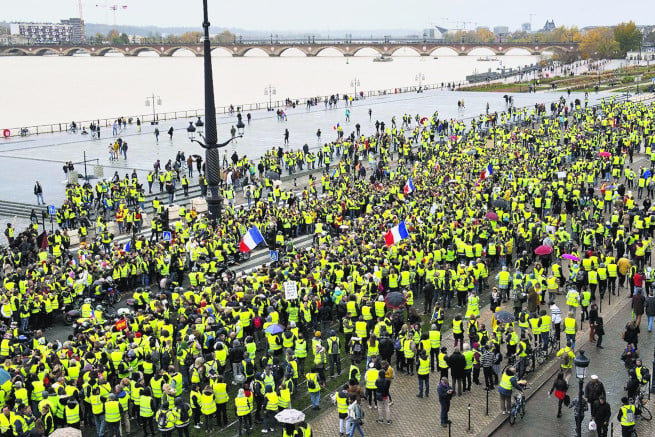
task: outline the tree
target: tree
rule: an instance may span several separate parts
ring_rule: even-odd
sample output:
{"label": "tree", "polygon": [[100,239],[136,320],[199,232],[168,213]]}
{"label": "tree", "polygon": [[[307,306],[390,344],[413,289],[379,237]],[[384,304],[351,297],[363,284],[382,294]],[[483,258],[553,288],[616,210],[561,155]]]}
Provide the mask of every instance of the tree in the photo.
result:
{"label": "tree", "polygon": [[201,41],[201,39],[203,36],[202,32],[186,32],[181,35],[178,37],[180,43],[191,44],[196,44]]}
{"label": "tree", "polygon": [[235,35],[231,32],[227,30],[226,30],[218,34],[215,38],[215,42],[221,44],[230,44],[234,43],[235,39]]}
{"label": "tree", "polygon": [[626,23],[621,23],[616,26],[613,33],[615,39],[619,46],[621,56],[625,56],[628,51],[633,50],[638,50],[640,47],[642,39],[642,34],[636,26],[634,22],[632,21]]}
{"label": "tree", "polygon": [[102,43],[105,37],[100,33],[99,32],[95,34],[94,38],[94,42],[97,43]]}
{"label": "tree", "polygon": [[618,57],[620,49],[618,42],[614,38],[614,33],[609,27],[599,27],[586,32],[582,37],[580,43],[580,48],[583,58],[588,59],[608,59]]}

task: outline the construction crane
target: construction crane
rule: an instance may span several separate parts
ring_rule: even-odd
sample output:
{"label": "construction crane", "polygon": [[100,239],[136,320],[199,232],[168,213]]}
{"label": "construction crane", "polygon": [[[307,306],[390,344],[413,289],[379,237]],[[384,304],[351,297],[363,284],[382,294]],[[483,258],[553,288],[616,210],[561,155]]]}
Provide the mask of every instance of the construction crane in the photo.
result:
{"label": "construction crane", "polygon": [[83,0],[78,0],[79,17],[80,21],[81,31],[81,41],[85,41],[84,21],[83,20]]}
{"label": "construction crane", "polygon": [[111,5],[104,3],[106,4],[96,4],[96,7],[105,8],[106,10],[110,10],[113,11],[113,27],[116,28],[117,26],[117,19],[116,15],[117,11],[122,9],[123,10],[127,9],[128,6],[126,4],[122,5],[116,4],[111,4]]}

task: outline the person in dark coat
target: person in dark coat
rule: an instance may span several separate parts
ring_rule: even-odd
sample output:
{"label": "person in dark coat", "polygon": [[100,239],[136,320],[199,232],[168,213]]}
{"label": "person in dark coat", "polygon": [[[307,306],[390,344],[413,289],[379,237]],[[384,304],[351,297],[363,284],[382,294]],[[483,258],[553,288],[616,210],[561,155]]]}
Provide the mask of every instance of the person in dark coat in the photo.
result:
{"label": "person in dark coat", "polygon": [[447,358],[447,362],[450,369],[451,374],[453,378],[453,387],[457,387],[457,395],[460,396],[462,395],[462,385],[464,380],[465,374],[466,360],[462,353],[457,349],[456,349],[452,355]]}
{"label": "person in dark coat", "polygon": [[554,382],[549,393],[549,398],[555,391],[555,396],[558,400],[558,409],[557,418],[561,417],[562,413],[561,411],[568,388],[568,384],[564,378],[564,374],[560,372],[557,376],[557,378]]}
{"label": "person in dark coat", "polygon": [[441,411],[440,415],[441,423],[441,427],[446,427],[451,422],[448,418],[448,414],[450,407],[451,400],[453,395],[453,391],[452,387],[448,383],[448,378],[441,378],[440,384],[439,384],[437,389]]}
{"label": "person in dark coat", "polygon": [[595,412],[595,408],[594,404],[601,396],[606,398],[606,392],[603,383],[599,381],[598,376],[596,375],[591,375],[591,379],[585,387],[584,392],[584,396],[586,401],[590,404],[591,410],[591,415],[593,416]]}
{"label": "person in dark coat", "polygon": [[644,314],[645,309],[645,302],[647,301],[639,289],[632,297],[632,308],[635,315],[635,322],[638,328],[639,327],[643,313]]}
{"label": "person in dark coat", "polygon": [[608,427],[611,420],[611,407],[606,401],[605,397],[601,396],[595,403],[595,408],[594,406],[595,413],[592,415],[597,426],[597,433],[598,437],[607,437],[608,433]]}

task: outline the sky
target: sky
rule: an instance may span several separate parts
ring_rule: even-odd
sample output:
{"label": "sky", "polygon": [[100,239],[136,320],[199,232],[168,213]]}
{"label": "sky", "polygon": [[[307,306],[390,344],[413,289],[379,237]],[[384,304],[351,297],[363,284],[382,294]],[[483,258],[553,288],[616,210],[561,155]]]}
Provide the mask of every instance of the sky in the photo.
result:
{"label": "sky", "polygon": [[[552,0],[537,2],[522,0],[463,0],[453,1],[425,0],[283,0],[279,1],[263,0],[230,1],[209,0],[210,21],[213,27],[256,31],[271,30],[305,32],[321,32],[347,30],[405,29],[418,31],[434,25],[449,28],[473,29],[477,26],[507,25],[512,30],[520,29],[521,23],[531,22],[533,30],[541,28],[547,19],[553,19],[556,25],[576,25],[580,27],[596,25],[612,25],[619,22],[632,20],[639,24],[654,24],[641,21],[655,16],[643,12],[653,10],[652,0],[632,0],[621,6],[610,0]],[[116,20],[118,25],[150,25],[164,27],[197,27],[201,30],[202,0],[82,0],[84,21],[103,24],[113,24],[114,13],[107,6],[118,5]],[[78,0],[0,0],[0,21],[58,22],[60,18],[79,17]]]}

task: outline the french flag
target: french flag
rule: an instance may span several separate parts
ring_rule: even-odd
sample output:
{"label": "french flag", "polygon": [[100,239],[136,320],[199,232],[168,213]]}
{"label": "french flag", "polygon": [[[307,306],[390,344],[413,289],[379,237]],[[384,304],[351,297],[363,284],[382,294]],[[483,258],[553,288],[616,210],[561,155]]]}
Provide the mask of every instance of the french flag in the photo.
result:
{"label": "french flag", "polygon": [[489,164],[481,173],[479,179],[482,180],[483,180],[493,175],[493,171],[492,164]]}
{"label": "french flag", "polygon": [[258,245],[264,241],[264,239],[262,235],[256,226],[251,228],[250,228],[242,238],[240,242],[239,248],[240,252],[249,252],[257,247]]}
{"label": "french flag", "polygon": [[391,246],[400,241],[404,239],[410,237],[404,221],[402,221],[396,226],[390,229],[384,236],[385,242],[387,246]]}
{"label": "french flag", "polygon": [[414,191],[415,190],[415,186],[414,185],[411,177],[410,176],[407,180],[403,190],[405,195],[406,195]]}

